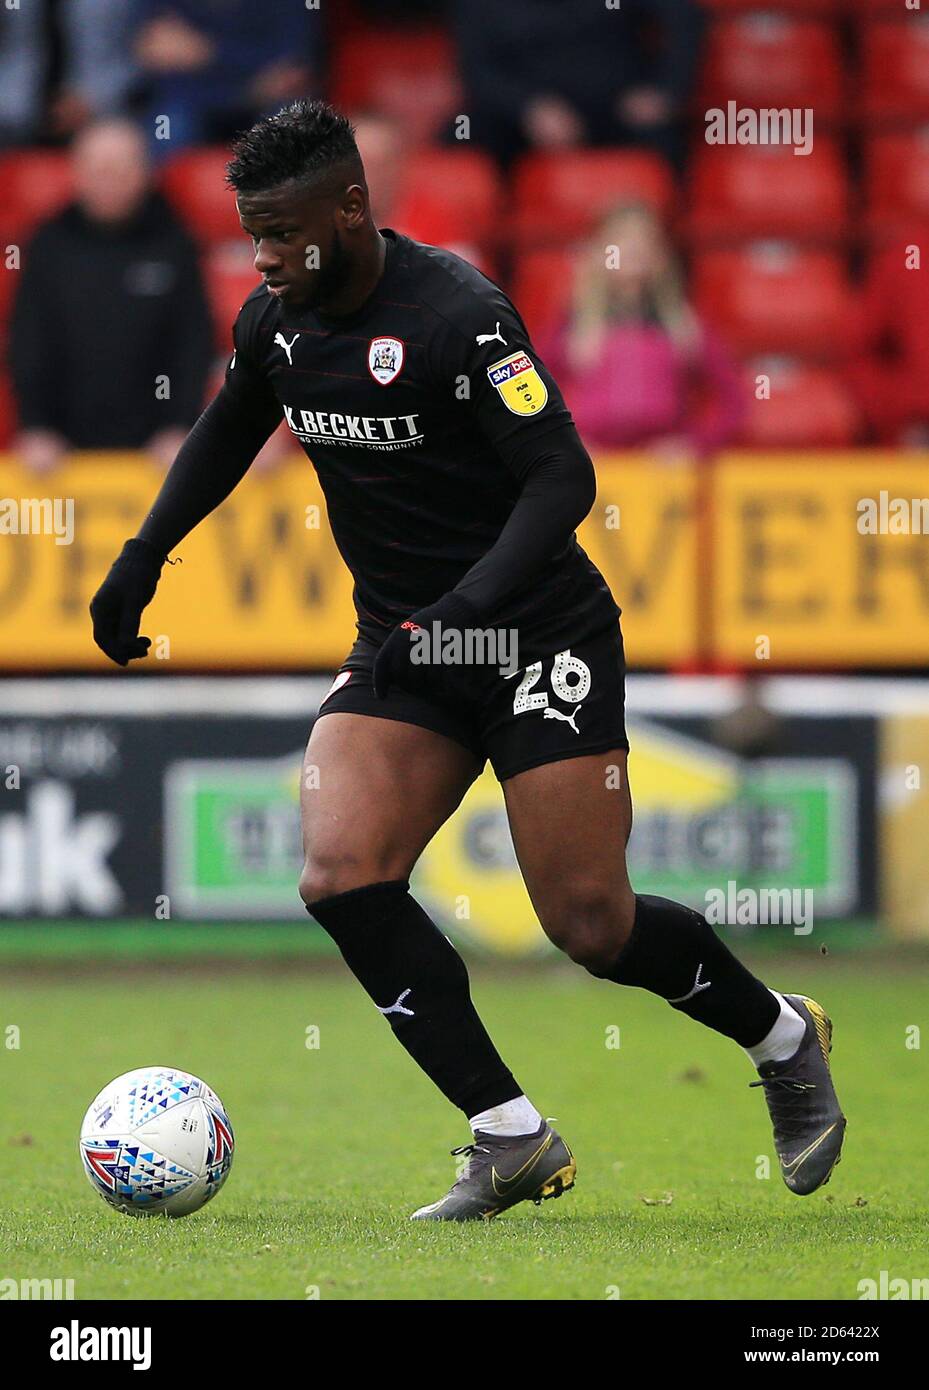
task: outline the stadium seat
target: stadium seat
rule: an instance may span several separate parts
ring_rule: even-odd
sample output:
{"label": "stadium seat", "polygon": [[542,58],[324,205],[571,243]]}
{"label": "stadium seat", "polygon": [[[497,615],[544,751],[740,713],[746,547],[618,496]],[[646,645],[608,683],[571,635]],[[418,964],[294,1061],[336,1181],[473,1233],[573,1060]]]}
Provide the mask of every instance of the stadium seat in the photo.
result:
{"label": "stadium seat", "polygon": [[899,234],[909,240],[914,238],[914,223],[929,223],[929,125],[912,132],[896,132],[873,136],[865,146],[866,224],[872,240]]}
{"label": "stadium seat", "polygon": [[218,247],[208,254],[204,267],[204,274],[213,322],[217,349],[225,354],[231,351],[232,337],[232,326],[245,299],[260,283],[260,278],[255,271],[246,247],[240,252],[238,248]]}
{"label": "stadium seat", "polygon": [[561,248],[552,248],[535,251],[529,250],[517,259],[512,287],[513,299],[532,336],[540,339],[555,328],[564,318],[568,311],[576,266],[576,254]]}
{"label": "stadium seat", "polygon": [[443,123],[454,113],[459,94],[454,48],[450,34],[440,28],[430,26],[407,28],[368,28],[346,34],[340,41],[336,37],[331,69],[331,100],[340,109],[349,111],[376,110],[402,121],[413,142],[425,141],[436,135]]}
{"label": "stadium seat", "polygon": [[845,238],[848,228],[848,185],[846,169],[835,142],[826,136],[817,136],[810,155],[798,155],[787,145],[700,145],[694,155],[691,182],[691,211],[685,222],[689,239],[699,245],[730,244],[748,239],[778,238],[811,240],[833,245]]}
{"label": "stadium seat", "polygon": [[5,264],[0,264],[0,344],[5,343],[10,316],[19,278],[19,272],[14,269],[8,269]]}
{"label": "stadium seat", "polygon": [[24,150],[0,156],[0,187],[4,191],[0,206],[0,233],[5,243],[26,238],[38,223],[55,213],[69,200],[73,188],[68,156],[61,151]]}
{"label": "stadium seat", "polygon": [[888,122],[914,124],[929,120],[929,13],[913,13],[907,18],[879,18],[866,21],[860,27],[861,72],[857,87],[861,94],[859,108],[866,122],[872,124]]}
{"label": "stadium seat", "polygon": [[841,257],[832,253],[779,242],[766,242],[732,250],[711,250],[697,257],[694,264],[694,297],[699,311],[715,325],[733,349],[742,354],[785,353],[826,362],[834,360],[842,346],[851,311],[851,293]]}
{"label": "stadium seat", "polygon": [[17,413],[10,382],[6,373],[0,373],[0,449],[8,448],[17,430]]}
{"label": "stadium seat", "polygon": [[564,153],[536,153],[525,156],[517,166],[514,183],[514,206],[512,231],[521,243],[530,242],[535,246],[564,242],[588,234],[611,208],[622,202],[644,202],[667,218],[673,210],[674,180],[670,167],[660,156],[649,152],[620,149],[596,150],[574,150]]}
{"label": "stadium seat", "polygon": [[209,244],[232,239],[242,240],[243,235],[236,210],[234,195],[225,182],[225,170],[229,155],[223,147],[200,147],[180,153],[166,164],[162,176],[164,193],[198,241]]}
{"label": "stadium seat", "polygon": [[813,107],[817,122],[835,122],[842,112],[843,72],[837,27],[827,23],[766,12],[718,21],[710,28],[697,98],[697,109],[701,112],[711,107],[724,107],[728,99],[748,107]]}
{"label": "stadium seat", "polygon": [[[741,433],[741,443],[749,447],[774,448],[842,447],[856,443],[859,431],[859,413],[848,388],[839,374],[821,367],[808,366],[791,359],[781,358],[757,359],[745,369],[749,403],[747,419]],[[756,391],[759,374],[770,380],[770,399],[758,399]]]}
{"label": "stadium seat", "polygon": [[[420,150],[411,157],[407,175],[408,195],[405,199],[412,221],[408,234],[417,239],[440,245],[468,242],[480,245],[493,243],[498,233],[502,195],[499,176],[493,162],[479,150],[436,147]],[[422,211],[422,227],[418,230],[414,225],[417,207]]]}

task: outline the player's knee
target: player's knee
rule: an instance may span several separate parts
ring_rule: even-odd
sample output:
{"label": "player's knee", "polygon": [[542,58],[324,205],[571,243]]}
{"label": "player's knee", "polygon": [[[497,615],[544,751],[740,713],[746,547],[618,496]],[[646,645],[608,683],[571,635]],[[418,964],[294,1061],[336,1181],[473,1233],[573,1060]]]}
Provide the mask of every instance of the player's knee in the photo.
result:
{"label": "player's knee", "polygon": [[405,879],[407,875],[402,866],[387,859],[354,856],[344,852],[324,853],[310,853],[306,858],[299,882],[300,897],[307,908],[325,899],[376,883]]}
{"label": "player's knee", "polygon": [[631,933],[636,902],[631,892],[621,893],[594,885],[576,885],[564,894],[551,912],[542,915],[542,925],[550,940],[574,961],[594,973],[608,969],[613,965]]}
{"label": "player's knee", "polygon": [[352,864],[342,859],[317,860],[308,858],[304,864],[299,883],[299,892],[305,906],[309,908],[314,903],[364,885],[354,873]]}

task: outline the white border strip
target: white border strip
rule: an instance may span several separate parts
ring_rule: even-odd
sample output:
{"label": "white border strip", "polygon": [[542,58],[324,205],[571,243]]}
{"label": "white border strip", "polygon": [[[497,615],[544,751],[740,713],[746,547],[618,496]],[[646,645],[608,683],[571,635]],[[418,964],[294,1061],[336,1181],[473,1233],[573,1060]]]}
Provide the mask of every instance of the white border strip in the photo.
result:
{"label": "white border strip", "polygon": [[[39,716],[126,716],[154,717],[187,714],[213,718],[230,716],[287,717],[314,714],[331,683],[332,676],[160,677],[129,675],[90,679],[61,677],[0,679],[0,718]],[[756,678],[763,705],[779,714],[802,713],[810,716],[912,714],[929,716],[929,681],[880,677],[816,677],[783,675]],[[748,681],[734,676],[631,676],[627,678],[627,712],[643,717],[657,714],[722,715],[736,708],[743,698]]]}
{"label": "white border strip", "polygon": [[187,714],[218,718],[230,716],[288,717],[314,713],[330,686],[332,677],[214,677],[175,677],[167,678],[134,676],[94,679],[51,677],[42,679],[0,680],[0,718],[40,716],[123,716],[158,717]]}

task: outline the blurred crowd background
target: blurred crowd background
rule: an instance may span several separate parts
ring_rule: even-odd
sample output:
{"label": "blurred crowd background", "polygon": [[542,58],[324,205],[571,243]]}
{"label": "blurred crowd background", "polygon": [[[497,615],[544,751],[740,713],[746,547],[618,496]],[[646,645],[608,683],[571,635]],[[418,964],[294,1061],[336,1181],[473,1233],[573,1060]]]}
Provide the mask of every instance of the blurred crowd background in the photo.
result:
{"label": "blurred crowd background", "polygon": [[[914,271],[929,220],[929,17],[897,0],[785,0],[762,7],[742,0],[625,0],[615,8],[596,0],[418,0],[324,0],[318,9],[288,0],[24,0],[18,9],[0,8],[0,229],[7,270],[0,278],[0,329],[5,367],[0,392],[0,443],[36,472],[50,469],[71,449],[143,449],[167,464],[216,383],[236,312],[257,279],[223,176],[228,139],[257,116],[303,95],[329,98],[355,120],[378,223],[464,253],[508,290],[557,376],[591,447],[645,449],[667,463],[702,460],[722,447],[824,448],[869,444],[921,447],[929,441],[929,281]],[[813,150],[801,154],[790,144],[706,144],[706,111],[729,104],[813,112]],[[272,467],[287,441],[271,442],[261,462]],[[159,373],[173,384],[168,398],[152,395]]]}

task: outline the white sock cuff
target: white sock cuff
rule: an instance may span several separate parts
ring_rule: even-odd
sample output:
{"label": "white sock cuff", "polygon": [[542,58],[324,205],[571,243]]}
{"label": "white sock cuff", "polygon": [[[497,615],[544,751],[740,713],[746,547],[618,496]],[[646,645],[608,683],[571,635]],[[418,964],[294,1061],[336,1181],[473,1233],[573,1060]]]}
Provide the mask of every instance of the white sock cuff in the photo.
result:
{"label": "white sock cuff", "polygon": [[482,1132],[504,1137],[513,1137],[535,1133],[542,1123],[542,1116],[524,1094],[514,1099],[470,1117],[469,1121],[473,1133]]}
{"label": "white sock cuff", "polygon": [[803,1019],[782,995],[775,991],[769,991],[779,1003],[780,1013],[769,1033],[756,1046],[744,1049],[757,1069],[765,1063],[786,1061],[795,1054],[803,1040],[806,1025]]}

